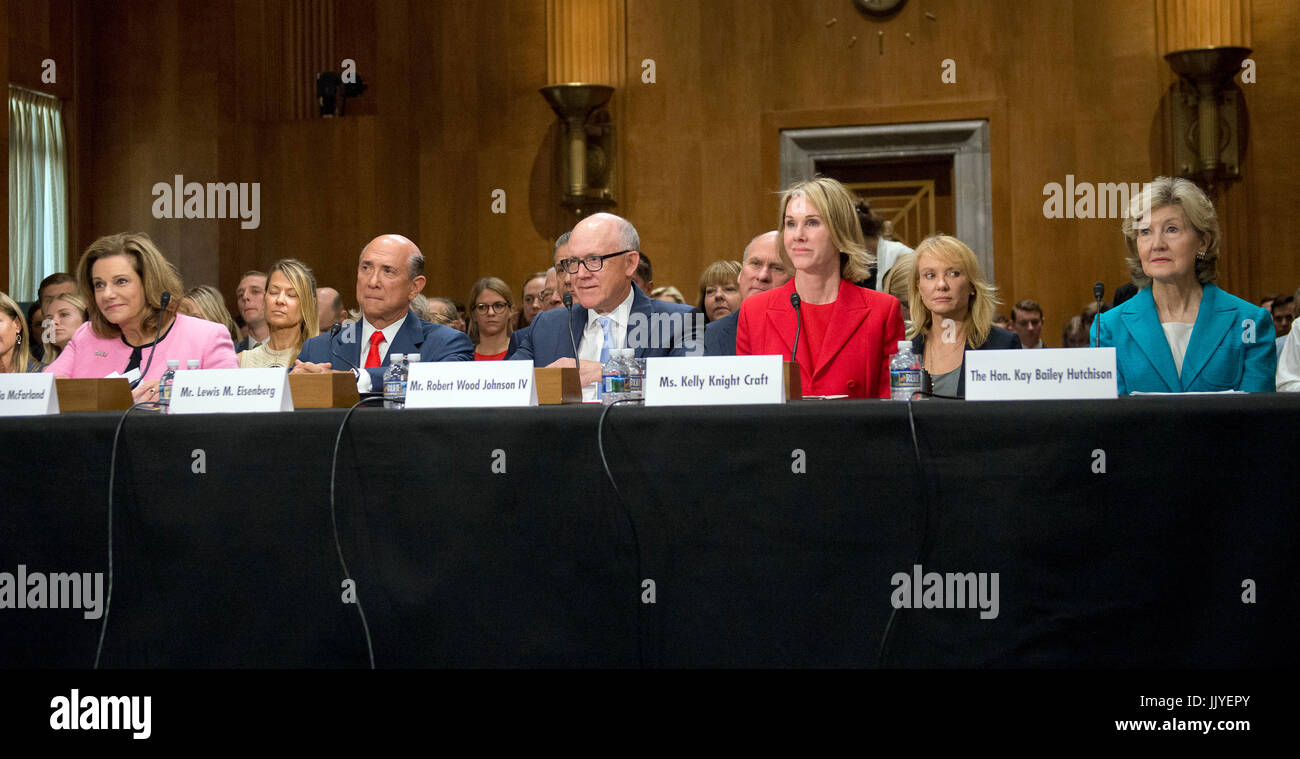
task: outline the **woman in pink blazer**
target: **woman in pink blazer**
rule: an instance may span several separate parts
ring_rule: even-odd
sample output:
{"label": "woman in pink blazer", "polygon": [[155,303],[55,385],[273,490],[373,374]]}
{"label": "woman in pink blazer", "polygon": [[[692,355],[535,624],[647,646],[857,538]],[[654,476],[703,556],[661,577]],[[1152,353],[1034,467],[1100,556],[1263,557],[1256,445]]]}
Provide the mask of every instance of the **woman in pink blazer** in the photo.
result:
{"label": "woman in pink blazer", "polygon": [[[201,369],[237,368],[238,364],[229,332],[221,325],[175,313],[184,289],[176,268],[167,261],[145,233],[125,233],[99,238],[84,253],[77,266],[76,277],[83,296],[89,296],[90,320],[77,329],[57,360],[44,370],[59,377],[98,378],[114,373],[125,375],[135,370],[141,377],[132,394],[136,401],[157,400],[157,385],[169,359],[179,361],[183,369],[189,359],[199,359]],[[154,345],[155,334],[162,334]]]}
{"label": "woman in pink blazer", "polygon": [[[782,197],[780,251],[782,262],[796,274],[785,286],[754,295],[741,304],[736,343],[738,355],[779,355],[799,363],[803,395],[844,395],[855,398],[890,397],[889,362],[905,332],[899,301],[892,296],[852,284],[868,277],[871,263],[849,191],[835,179],[820,177],[791,186]],[[796,329],[800,332],[796,355],[792,354]],[[796,313],[791,297],[798,294],[800,311]]]}

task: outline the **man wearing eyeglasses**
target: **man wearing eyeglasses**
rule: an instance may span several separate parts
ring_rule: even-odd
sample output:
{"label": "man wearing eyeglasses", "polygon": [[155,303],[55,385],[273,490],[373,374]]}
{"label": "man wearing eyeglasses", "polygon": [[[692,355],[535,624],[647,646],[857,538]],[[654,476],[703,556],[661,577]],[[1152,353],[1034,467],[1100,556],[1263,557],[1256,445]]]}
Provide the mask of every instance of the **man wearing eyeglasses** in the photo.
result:
{"label": "man wearing eyeglasses", "polygon": [[530,329],[522,333],[513,359],[532,359],[537,367],[574,367],[573,344],[577,347],[584,400],[595,400],[603,361],[614,348],[633,348],[637,357],[683,356],[688,347],[694,350],[700,338],[694,307],[652,300],[632,283],[640,257],[640,238],[630,222],[614,214],[596,213],[575,225],[557,268],[574,293],[573,309],[556,309],[539,314]]}

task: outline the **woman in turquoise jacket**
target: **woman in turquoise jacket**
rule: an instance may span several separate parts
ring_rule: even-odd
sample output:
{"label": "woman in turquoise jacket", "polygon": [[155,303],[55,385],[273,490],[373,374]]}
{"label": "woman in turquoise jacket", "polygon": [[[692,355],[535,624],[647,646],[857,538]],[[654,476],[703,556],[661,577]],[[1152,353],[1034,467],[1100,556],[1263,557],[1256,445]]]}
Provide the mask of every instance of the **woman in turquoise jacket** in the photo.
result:
{"label": "woman in turquoise jacket", "polygon": [[1276,365],[1275,336],[1270,314],[1266,310],[1230,294],[1214,285],[1220,238],[1219,224],[1211,201],[1194,183],[1182,178],[1157,177],[1135,199],[1122,227],[1129,252],[1127,261],[1139,294],[1097,318],[1091,332],[1096,345],[1116,347],[1119,393],[1224,391],[1273,392]]}

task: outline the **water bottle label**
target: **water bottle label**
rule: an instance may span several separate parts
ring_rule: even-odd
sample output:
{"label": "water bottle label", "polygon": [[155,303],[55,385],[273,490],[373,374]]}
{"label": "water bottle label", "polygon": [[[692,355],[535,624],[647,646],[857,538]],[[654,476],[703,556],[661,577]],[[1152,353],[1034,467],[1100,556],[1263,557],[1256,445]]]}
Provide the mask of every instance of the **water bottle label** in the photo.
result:
{"label": "water bottle label", "polygon": [[602,378],[602,394],[619,393],[623,393],[627,392],[628,380],[625,375],[604,375]]}
{"label": "water bottle label", "polygon": [[400,397],[403,393],[403,389],[401,381],[398,379],[388,379],[384,384],[384,392],[386,396],[393,397]]}
{"label": "water bottle label", "polygon": [[634,394],[641,394],[643,391],[643,376],[639,375],[632,375],[627,378],[627,391]]}
{"label": "water bottle label", "polygon": [[912,388],[921,386],[921,374],[919,370],[896,370],[891,372],[891,388]]}

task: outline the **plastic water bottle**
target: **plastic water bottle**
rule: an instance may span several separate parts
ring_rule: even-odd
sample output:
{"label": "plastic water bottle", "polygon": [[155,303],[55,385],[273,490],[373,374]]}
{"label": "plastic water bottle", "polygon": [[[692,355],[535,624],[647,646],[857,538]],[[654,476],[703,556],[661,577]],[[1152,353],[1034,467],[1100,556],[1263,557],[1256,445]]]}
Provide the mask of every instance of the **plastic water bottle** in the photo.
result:
{"label": "plastic water bottle", "polygon": [[200,359],[187,359],[187,370],[198,370],[200,367]]}
{"label": "plastic water bottle", "polygon": [[399,409],[404,408],[406,385],[406,379],[405,358],[403,354],[395,353],[390,355],[390,365],[383,375],[384,395],[384,408],[394,408]]}
{"label": "plastic water bottle", "polygon": [[169,409],[175,378],[175,374],[179,367],[179,360],[169,360],[166,362],[167,368],[159,380],[159,404],[164,413],[169,413]]}
{"label": "plastic water bottle", "polygon": [[636,358],[634,349],[620,349],[625,353],[622,357],[628,370],[627,398],[636,403],[644,403],[644,398],[645,359],[641,358]]}
{"label": "plastic water bottle", "polygon": [[920,391],[922,387],[920,362],[912,352],[912,342],[907,340],[901,340],[897,342],[898,352],[891,361],[890,366],[891,396],[892,400],[910,401],[914,394]]}
{"label": "plastic water bottle", "polygon": [[629,349],[613,349],[602,368],[602,378],[599,390],[602,405],[610,405],[627,397],[628,387],[628,370],[623,355]]}

